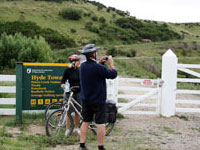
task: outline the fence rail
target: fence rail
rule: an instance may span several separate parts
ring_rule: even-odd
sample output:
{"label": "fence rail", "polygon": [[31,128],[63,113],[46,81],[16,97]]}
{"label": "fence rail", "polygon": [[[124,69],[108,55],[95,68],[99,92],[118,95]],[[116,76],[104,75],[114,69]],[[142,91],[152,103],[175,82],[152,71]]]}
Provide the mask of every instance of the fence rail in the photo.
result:
{"label": "fence rail", "polygon": [[[11,82],[15,83],[16,81],[16,76],[14,75],[0,75],[0,82]],[[14,86],[0,86],[0,93],[16,93],[16,87]],[[16,98],[0,98],[0,105],[15,105],[16,103]],[[16,113],[16,109],[14,108],[0,108],[0,115],[15,115]]]}

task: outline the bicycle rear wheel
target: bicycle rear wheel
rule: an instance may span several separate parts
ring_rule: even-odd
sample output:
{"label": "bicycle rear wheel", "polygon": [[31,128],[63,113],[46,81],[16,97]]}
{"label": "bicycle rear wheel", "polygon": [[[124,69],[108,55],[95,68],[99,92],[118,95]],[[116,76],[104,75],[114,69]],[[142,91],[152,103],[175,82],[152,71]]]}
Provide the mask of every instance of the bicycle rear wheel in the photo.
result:
{"label": "bicycle rear wheel", "polygon": [[[114,127],[114,123],[106,123],[105,126],[105,136],[109,136],[112,131]],[[97,128],[95,124],[96,123],[92,123],[90,126],[90,128],[95,135],[97,135]]]}
{"label": "bicycle rear wheel", "polygon": [[61,108],[63,104],[63,102],[57,101],[55,102],[54,102],[48,105],[45,110],[45,115],[44,113],[45,120],[47,120],[51,113],[51,112]]}
{"label": "bicycle rear wheel", "polygon": [[[72,119],[71,115],[65,113],[68,113],[63,110],[61,109],[58,110],[57,110],[51,113],[51,114],[48,118],[46,124],[46,134],[49,136],[57,136],[60,140],[60,138],[64,138],[66,129],[66,119],[68,116],[69,120],[69,131],[68,135],[71,135],[74,127],[73,119]],[[67,115],[67,117],[64,116]]]}

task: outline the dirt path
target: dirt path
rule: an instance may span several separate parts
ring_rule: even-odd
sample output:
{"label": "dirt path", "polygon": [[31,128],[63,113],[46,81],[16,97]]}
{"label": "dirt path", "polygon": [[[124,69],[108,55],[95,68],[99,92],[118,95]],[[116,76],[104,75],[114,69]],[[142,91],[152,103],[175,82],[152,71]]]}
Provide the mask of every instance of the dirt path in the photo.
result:
{"label": "dirt path", "polygon": [[[116,126],[122,131],[121,133],[121,137],[127,139],[138,139],[146,141],[145,145],[142,141],[141,144],[136,144],[137,148],[139,146],[147,147],[150,149],[152,148],[164,150],[199,150],[200,148],[200,115],[198,114],[185,114],[184,116],[189,119],[186,121],[177,117],[166,118],[157,116],[134,115],[128,116],[124,119],[122,121],[118,122]],[[127,148],[127,150],[131,150],[131,148]],[[124,140],[121,142],[125,141],[127,140]]]}

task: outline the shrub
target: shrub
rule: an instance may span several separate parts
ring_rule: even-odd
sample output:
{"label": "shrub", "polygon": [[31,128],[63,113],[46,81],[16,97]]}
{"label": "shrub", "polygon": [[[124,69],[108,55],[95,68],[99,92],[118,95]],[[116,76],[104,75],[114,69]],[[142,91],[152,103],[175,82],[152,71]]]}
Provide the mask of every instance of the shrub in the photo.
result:
{"label": "shrub", "polygon": [[164,41],[172,39],[179,39],[182,37],[179,34],[173,31],[168,29],[168,28],[165,24],[163,25],[159,25],[155,24],[143,23],[142,21],[135,19],[137,18],[130,17],[128,18],[121,18],[116,20],[115,23],[120,27],[125,29],[129,29],[135,32],[139,35],[140,39],[150,39],[152,41]]}
{"label": "shrub", "polygon": [[98,17],[96,16],[92,16],[91,20],[92,19],[94,21],[98,21]]}
{"label": "shrub", "polygon": [[59,48],[73,47],[76,45],[74,40],[72,39],[67,36],[65,36],[54,30],[47,28],[42,28],[34,23],[29,21],[30,22],[24,22],[17,21],[13,22],[4,22],[6,23],[0,22],[0,35],[5,32],[10,35],[10,34],[14,35],[16,33],[22,33],[24,36],[34,38],[35,36],[39,37],[40,36],[44,37],[47,42],[49,43],[52,48],[56,48],[61,49]]}
{"label": "shrub", "polygon": [[111,47],[113,48],[109,48],[106,53],[108,55],[112,55],[113,57],[117,56],[117,51],[115,47]]}
{"label": "shrub", "polygon": [[59,15],[63,17],[64,19],[75,20],[80,20],[82,16],[82,10],[78,9],[70,8],[66,8],[68,9],[64,9],[59,12]]}
{"label": "shrub", "polygon": [[74,0],[34,0],[37,1],[45,1],[54,2],[61,3],[65,1],[73,1],[74,3]]}
{"label": "shrub", "polygon": [[72,29],[74,28],[70,29],[71,34],[72,33],[76,33],[76,29]]}
{"label": "shrub", "polygon": [[14,35],[8,35],[5,33],[3,33],[0,38],[0,64],[1,68],[15,68],[15,65],[16,61],[35,62],[51,62],[52,60],[52,54],[51,49],[44,39],[44,38],[41,37],[32,39],[33,38],[28,38],[19,33],[17,33]]}
{"label": "shrub", "polygon": [[87,22],[85,26],[85,28],[89,28],[92,27],[93,23],[94,22],[89,21],[91,22]]}
{"label": "shrub", "polygon": [[100,23],[105,23],[106,21],[107,20],[103,17],[100,17],[99,20]]}

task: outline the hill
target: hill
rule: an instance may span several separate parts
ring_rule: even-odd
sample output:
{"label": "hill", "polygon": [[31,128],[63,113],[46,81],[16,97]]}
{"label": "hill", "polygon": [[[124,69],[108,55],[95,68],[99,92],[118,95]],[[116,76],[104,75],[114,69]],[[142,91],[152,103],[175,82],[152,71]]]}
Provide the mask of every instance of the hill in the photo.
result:
{"label": "hill", "polygon": [[[77,46],[82,45],[88,43],[107,44],[105,43],[114,44],[126,44],[135,43],[144,39],[147,39],[153,41],[164,41],[174,39],[181,39],[180,35],[173,31],[168,29],[167,25],[165,23],[159,24],[146,21],[142,21],[137,19],[133,17],[130,17],[128,13],[109,7],[108,8],[98,3],[85,2],[80,0],[78,1],[65,1],[61,3],[53,2],[41,1],[25,0],[20,1],[1,1],[0,10],[0,15],[1,21],[10,22],[16,21],[27,22],[32,22],[39,26],[43,28],[48,28],[59,32],[60,34],[68,36],[75,40]],[[79,15],[79,19],[75,17]]]}
{"label": "hill", "polygon": [[[45,39],[51,47],[53,55],[54,62],[66,62],[69,55],[75,53],[87,43],[95,43],[104,49],[99,53],[104,54],[111,54],[116,57],[116,61],[117,67],[121,75],[127,76],[146,77],[156,78],[160,76],[160,71],[161,57],[168,48],[172,49],[179,56],[181,61],[187,62],[198,63],[200,54],[200,23],[192,23],[178,24],[145,20],[141,20],[130,16],[129,12],[125,12],[111,7],[107,7],[97,2],[92,2],[84,0],[14,0],[10,1],[6,0],[0,0],[0,33],[14,34],[20,32],[25,36],[33,38],[40,36],[44,37]],[[128,58],[128,60],[123,58]]]}

